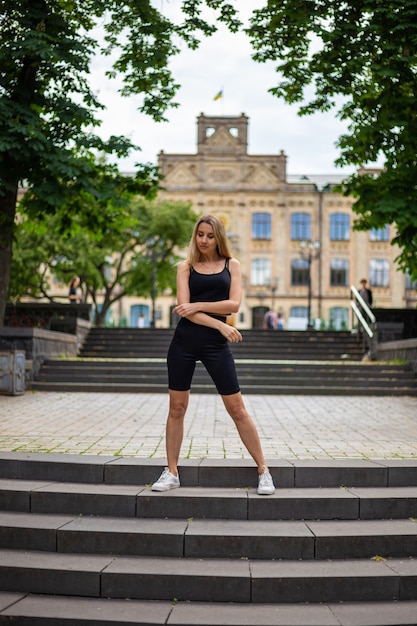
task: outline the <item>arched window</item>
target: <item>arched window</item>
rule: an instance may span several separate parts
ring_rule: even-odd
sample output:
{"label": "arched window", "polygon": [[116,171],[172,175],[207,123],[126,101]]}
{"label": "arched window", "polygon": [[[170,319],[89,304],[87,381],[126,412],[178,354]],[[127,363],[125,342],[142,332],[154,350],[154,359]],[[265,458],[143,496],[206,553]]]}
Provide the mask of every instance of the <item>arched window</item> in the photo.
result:
{"label": "arched window", "polygon": [[389,287],[389,263],[387,260],[379,259],[371,259],[369,263],[369,275],[370,285],[376,287]]}
{"label": "arched window", "polygon": [[330,215],[330,239],[334,241],[335,240],[350,240],[350,218],[348,214],[342,213],[335,213]]}
{"label": "arched window", "polygon": [[305,259],[293,259],[291,262],[291,285],[295,286],[298,285],[308,285],[308,261]]}
{"label": "arched window", "polygon": [[272,221],[270,213],[256,213],[252,215],[252,239],[271,239],[271,227]]}
{"label": "arched window", "polygon": [[265,286],[271,284],[271,261],[268,259],[253,259],[251,265],[251,285]]}
{"label": "arched window", "polygon": [[306,213],[295,213],[291,215],[291,240],[311,240],[311,216]]}
{"label": "arched window", "polygon": [[344,259],[331,259],[330,264],[330,286],[347,286],[349,283],[349,261]]}
{"label": "arched window", "polygon": [[385,225],[385,227],[379,229],[375,228],[371,229],[369,233],[369,237],[370,241],[389,241],[389,225]]}

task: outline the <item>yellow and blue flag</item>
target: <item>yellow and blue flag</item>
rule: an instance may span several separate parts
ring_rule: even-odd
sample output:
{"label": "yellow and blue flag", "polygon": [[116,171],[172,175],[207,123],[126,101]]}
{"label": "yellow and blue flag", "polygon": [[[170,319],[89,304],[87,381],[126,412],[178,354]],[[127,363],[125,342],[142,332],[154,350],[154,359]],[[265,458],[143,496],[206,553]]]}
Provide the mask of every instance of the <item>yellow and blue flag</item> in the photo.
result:
{"label": "yellow and blue flag", "polygon": [[223,96],[223,90],[221,89],[215,96],[213,100],[215,101],[221,99]]}

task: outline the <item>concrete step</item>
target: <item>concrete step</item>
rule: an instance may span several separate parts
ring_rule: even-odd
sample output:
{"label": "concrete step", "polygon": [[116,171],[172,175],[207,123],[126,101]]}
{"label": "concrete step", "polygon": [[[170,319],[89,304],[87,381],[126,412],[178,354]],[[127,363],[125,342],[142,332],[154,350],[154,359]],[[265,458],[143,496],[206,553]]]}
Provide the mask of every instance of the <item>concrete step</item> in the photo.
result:
{"label": "concrete step", "polygon": [[[347,359],[353,362],[360,362],[364,355],[362,348],[355,350],[344,345],[337,347],[333,347],[323,346],[307,351],[304,347],[300,347],[288,345],[277,348],[271,345],[261,346],[245,346],[245,349],[236,349],[235,346],[240,344],[233,344],[233,353],[236,359],[273,359],[277,358],[289,360],[328,360],[338,361],[341,359]],[[85,358],[105,358],[112,359],[135,358],[162,358],[166,357],[168,346],[150,346],[147,348],[130,344],[123,345],[118,343],[114,346],[96,344],[89,348],[85,347],[80,351],[79,356]]]}
{"label": "concrete step", "polygon": [[150,625],[159,626],[167,624],[186,626],[243,626],[298,626],[302,625],[317,626],[375,626],[398,625],[407,626],[416,624],[417,602],[396,602],[372,603],[363,602],[338,604],[334,603],[318,605],[278,605],[274,604],[252,605],[236,605],[223,603],[145,602],[147,601],[71,598],[16,594],[11,593],[0,595],[0,614],[6,619],[8,624],[30,624],[34,626],[53,624],[57,626],[68,626],[68,615],[72,616],[71,623],[88,625],[139,626]]}
{"label": "concrete step", "polygon": [[[347,385],[339,386],[320,386],[275,385],[271,386],[245,385],[242,389],[243,393],[257,395],[278,395],[323,396],[408,396],[412,397],[417,396],[417,388],[402,385],[394,387],[377,387],[373,386],[361,387]],[[165,393],[167,389],[166,384],[134,384],[100,383],[36,382],[31,385],[31,391],[61,391],[65,393],[73,392],[78,393]],[[217,393],[212,383],[207,385],[193,385],[193,393],[210,394]]]}
{"label": "concrete step", "polygon": [[[0,477],[34,480],[49,480],[71,482],[145,485],[154,481],[164,467],[165,459],[64,454],[49,454],[0,451]],[[286,460],[274,459],[269,461],[270,470],[277,485],[284,487],[328,487],[352,485],[357,487],[400,486],[417,486],[417,459],[388,459],[377,461],[370,461],[350,459],[342,460]],[[256,484],[256,473],[253,462],[247,459],[210,459],[181,459],[179,466],[182,486],[223,487],[245,487]]]}
{"label": "concrete step", "polygon": [[[165,459],[64,454],[48,454],[0,451],[0,478],[24,480],[75,483],[73,482],[115,485],[147,485],[155,481],[165,465]],[[273,459],[268,462],[275,483],[279,489],[287,488],[328,487],[407,487],[417,486],[417,459],[388,459],[377,461],[370,461],[349,459],[343,460],[287,460]],[[253,462],[249,459],[210,459],[181,459],[179,469],[182,487],[245,488],[257,485],[257,473]]]}
{"label": "concrete step", "polygon": [[259,603],[330,602],[417,600],[417,559],[374,559],[312,560],[256,560],[229,558],[195,558],[118,556],[101,554],[72,554],[11,550],[0,550],[0,589],[4,591],[92,597],[175,601]]}
{"label": "concrete step", "polygon": [[41,626],[45,625],[66,626],[70,624],[88,626],[164,626],[168,624],[175,626],[276,626],[386,626],[410,626],[416,624],[417,602],[409,601],[325,603],[317,605],[313,604],[246,604],[185,602],[128,600],[96,598],[82,598],[10,593],[0,593],[0,616],[5,624],[24,626]]}
{"label": "concrete step", "polygon": [[[296,381],[301,384],[310,380],[322,385],[324,378],[327,383],[354,382],[360,385],[366,384],[370,381],[385,385],[395,380],[400,381],[416,382],[416,378],[411,368],[405,366],[375,365],[359,364],[355,366],[342,364],[324,364],[315,362],[308,366],[303,363],[298,363],[289,365],[282,363],[237,362],[236,366],[240,381],[252,381],[257,380],[262,384],[273,383],[285,381]],[[41,372],[37,377],[37,381],[68,381],[77,382],[85,380],[101,380],[106,383],[114,381],[133,383],[137,381],[146,381],[155,382],[163,380],[166,384],[167,378],[166,359],[159,362],[115,361],[116,362],[83,360],[71,361],[47,360],[43,365]],[[197,364],[193,381],[195,383],[212,381],[202,364]]]}
{"label": "concrete step", "polygon": [[276,461],[270,465],[278,489],[272,497],[257,496],[255,489],[256,470],[250,461],[213,459],[183,461],[180,469],[182,488],[165,493],[155,493],[146,485],[157,477],[164,463],[160,460],[68,455],[46,455],[2,452],[0,456],[0,623],[25,624],[170,624],[175,625],[258,624],[353,625],[412,624],[417,606],[417,460],[368,461]]}
{"label": "concrete step", "polygon": [[[364,349],[357,336],[349,332],[313,331],[299,332],[293,331],[273,332],[261,330],[243,330],[244,341],[233,346],[233,351],[236,358],[250,358],[261,359],[266,357],[273,358],[278,355],[282,358],[289,359],[295,358],[313,360],[319,358],[337,360],[343,357],[358,361],[363,357]],[[87,357],[105,357],[109,358],[144,357],[165,357],[174,329],[132,329],[128,328],[110,329],[92,328],[80,352],[80,356]]]}
{"label": "concrete step", "polygon": [[325,488],[284,488],[279,486],[275,494],[267,499],[258,496],[255,488],[187,487],[160,494],[142,485],[49,482],[9,479],[0,479],[0,510],[39,513],[49,513],[151,518],[162,516],[169,518],[239,519],[243,520],[342,519],[350,520],[395,519],[417,516],[417,487],[379,487],[349,488],[341,487]]}
{"label": "concrete step", "polygon": [[[236,366],[240,384],[244,393],[270,395],[276,394],[351,395],[417,395],[417,378],[410,367],[403,365],[358,363],[354,364],[344,361],[288,361],[265,358],[261,361],[250,359],[236,360]],[[101,359],[97,360],[87,359],[67,361],[59,360],[49,360],[44,363],[32,386],[33,390],[53,391],[58,389],[67,391],[164,392],[167,388],[166,359],[124,359],[115,360]],[[199,393],[217,393],[212,381],[202,364],[198,362],[193,381],[193,391]]]}
{"label": "concrete step", "polygon": [[0,513],[0,549],[47,551],[63,553],[132,555],[137,556],[191,558],[257,559],[316,560],[353,558],[370,559],[379,555],[384,558],[417,557],[417,524],[415,518],[391,520],[356,520],[302,521],[223,519],[209,519],[129,518],[93,516],[74,516],[51,514],[21,513],[10,511]]}

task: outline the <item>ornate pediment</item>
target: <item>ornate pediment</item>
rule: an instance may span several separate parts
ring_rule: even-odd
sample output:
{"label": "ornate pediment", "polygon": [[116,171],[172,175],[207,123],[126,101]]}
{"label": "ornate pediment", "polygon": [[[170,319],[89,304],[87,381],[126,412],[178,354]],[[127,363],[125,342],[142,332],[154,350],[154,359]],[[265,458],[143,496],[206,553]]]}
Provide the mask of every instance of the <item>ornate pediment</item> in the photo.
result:
{"label": "ornate pediment", "polygon": [[195,165],[188,163],[182,163],[173,166],[165,173],[164,184],[165,186],[184,187],[195,186],[199,181],[198,177],[195,171]]}
{"label": "ornate pediment", "polygon": [[261,164],[256,164],[254,165],[250,165],[248,169],[249,170],[244,182],[250,187],[259,188],[276,188],[279,184],[279,180],[275,173],[265,165]]}

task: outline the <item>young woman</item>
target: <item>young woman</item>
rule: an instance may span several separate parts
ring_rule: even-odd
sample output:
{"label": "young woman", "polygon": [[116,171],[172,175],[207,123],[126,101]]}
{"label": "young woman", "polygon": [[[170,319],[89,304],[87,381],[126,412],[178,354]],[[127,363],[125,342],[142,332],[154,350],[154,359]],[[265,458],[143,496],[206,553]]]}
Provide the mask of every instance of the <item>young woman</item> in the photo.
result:
{"label": "young woman", "polygon": [[234,360],[229,344],[242,341],[242,335],[237,329],[226,323],[227,316],[239,310],[242,288],[240,263],[231,256],[223,223],[216,216],[208,215],[198,219],[193,232],[187,260],[179,264],[177,275],[177,305],[174,310],[181,318],[175,331],[167,356],[169,391],[169,410],[166,428],[166,446],[168,466],[151,489],[155,491],[166,491],[180,486],[177,466],[183,437],[183,423],[188,404],[191,384],[196,362],[200,359],[212,378],[228,412],[234,421],[241,438],[258,467],[258,495],[272,495],[275,490],[272,477],[265,462],[257,430],[245,407],[238,383]]}
{"label": "young woman", "polygon": [[68,297],[71,302],[80,303],[82,300],[82,295],[79,288],[80,283],[80,279],[78,276],[74,276],[71,281],[69,285],[69,288]]}

